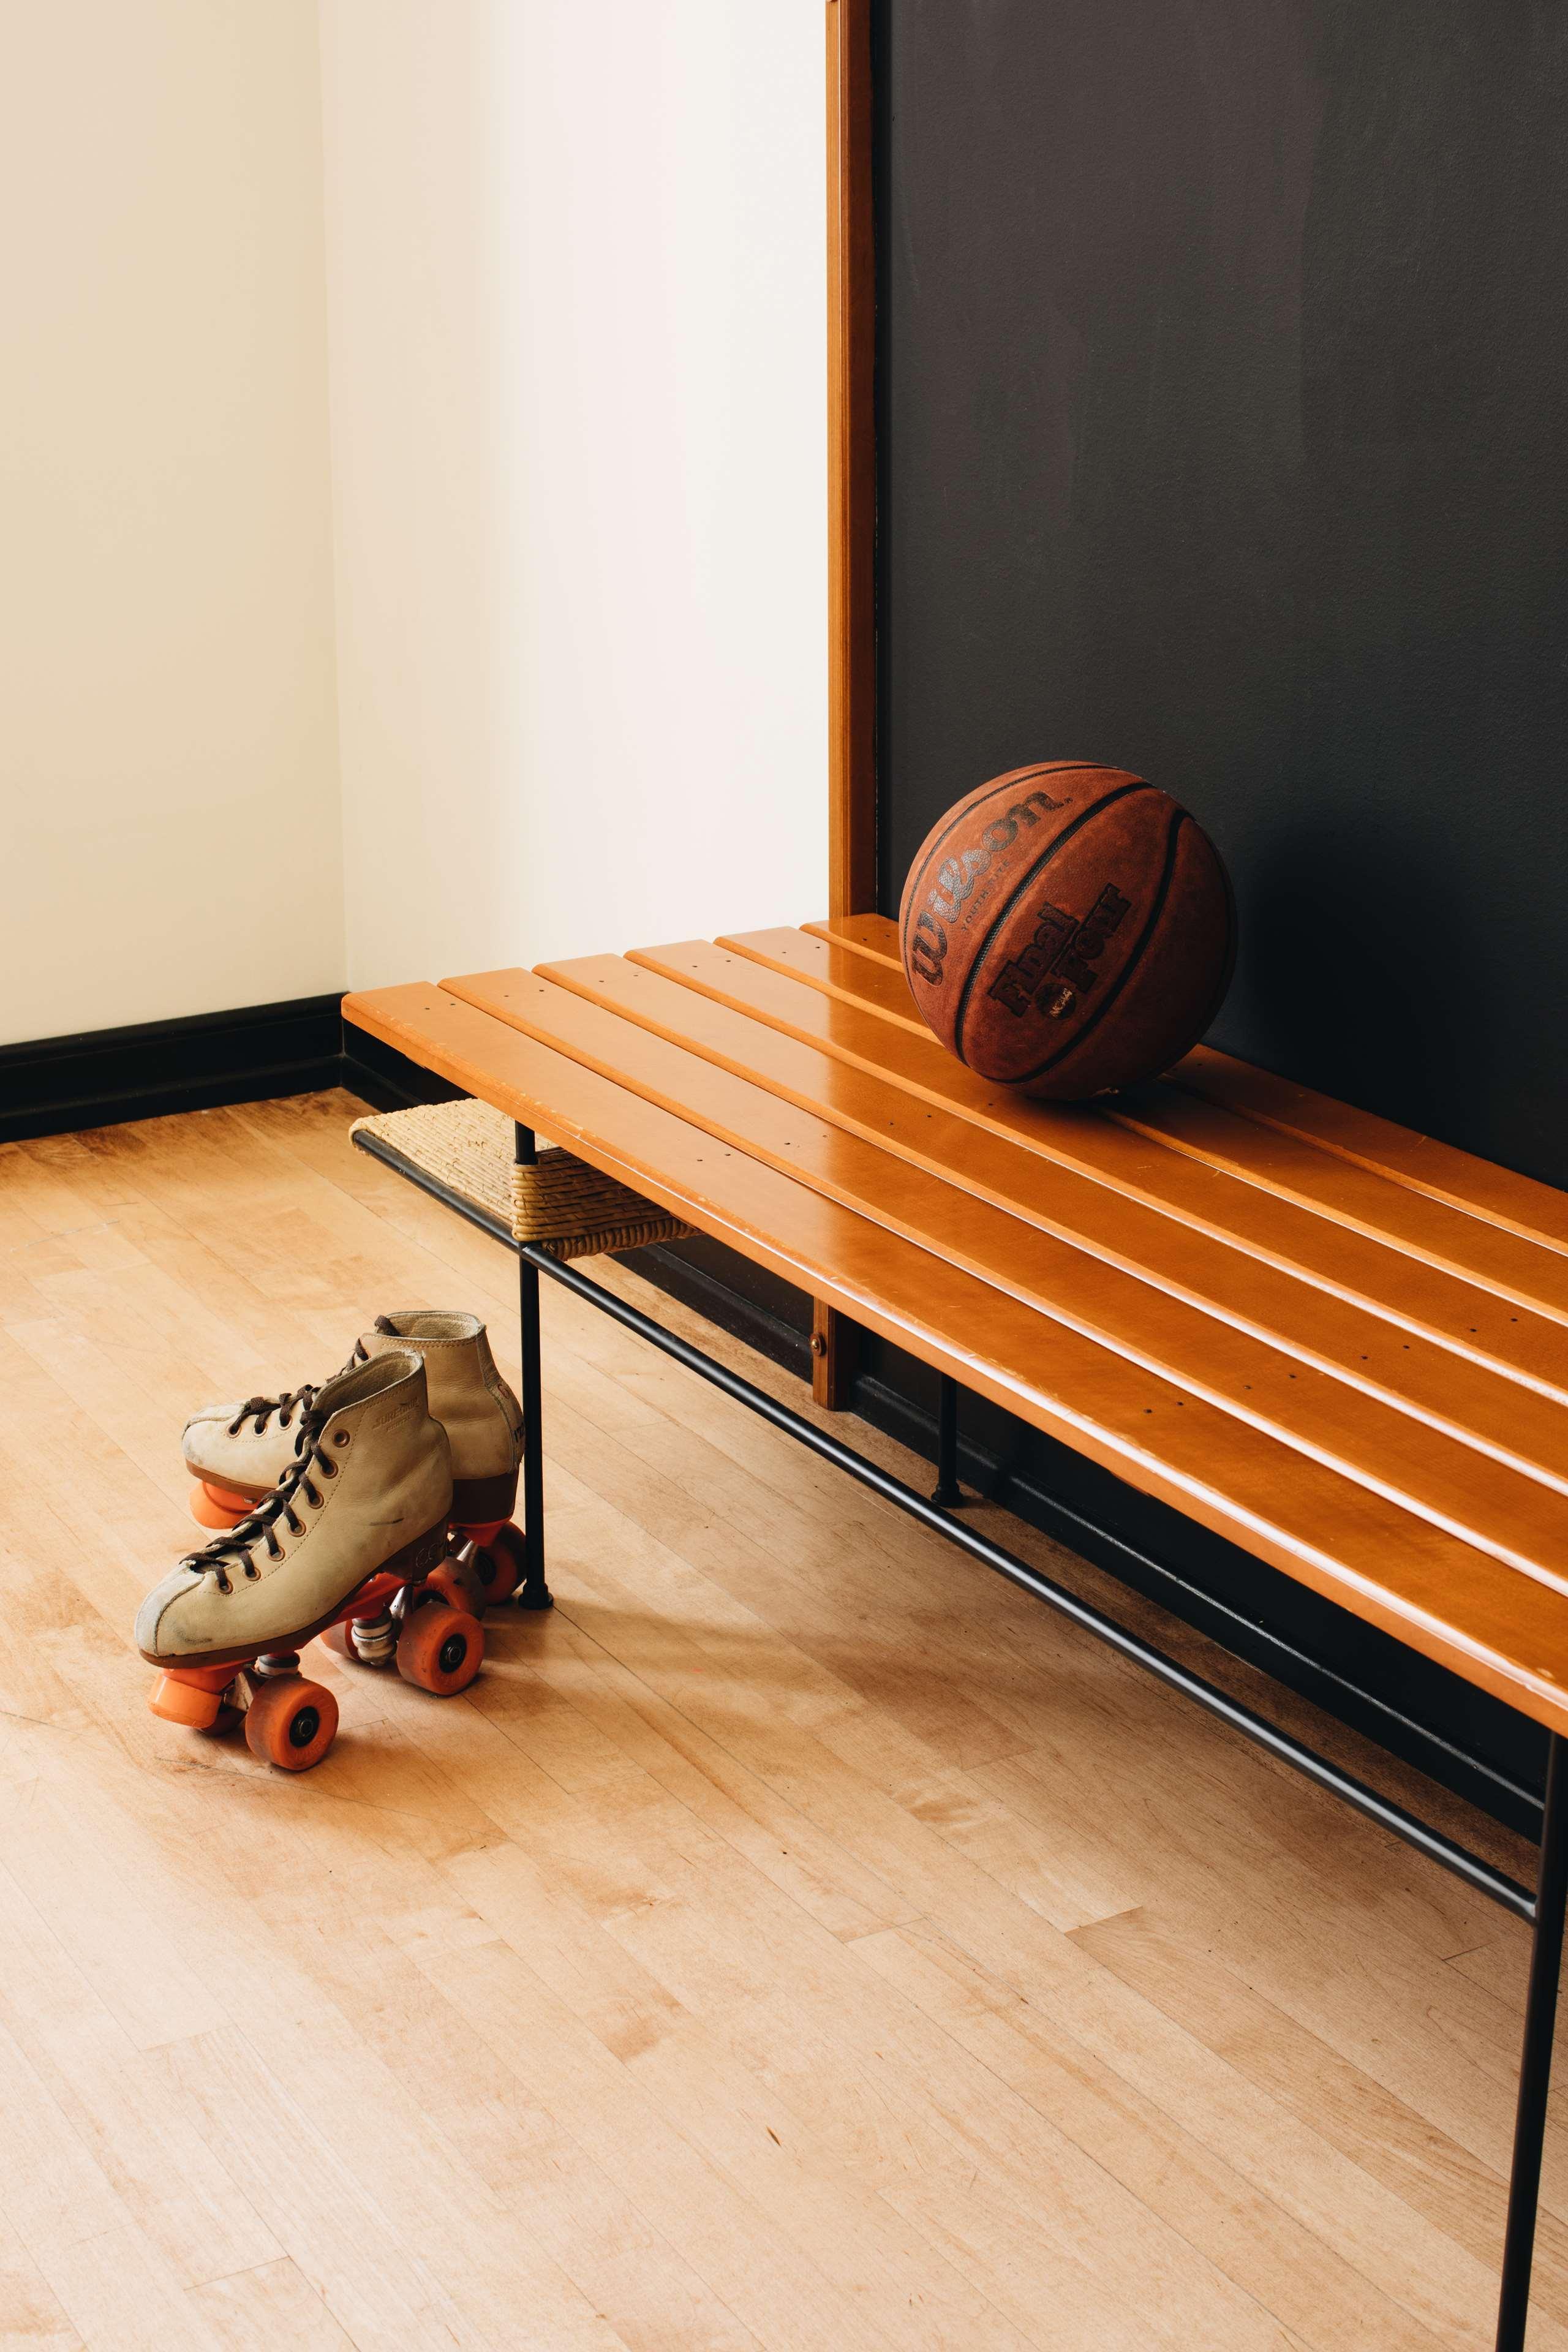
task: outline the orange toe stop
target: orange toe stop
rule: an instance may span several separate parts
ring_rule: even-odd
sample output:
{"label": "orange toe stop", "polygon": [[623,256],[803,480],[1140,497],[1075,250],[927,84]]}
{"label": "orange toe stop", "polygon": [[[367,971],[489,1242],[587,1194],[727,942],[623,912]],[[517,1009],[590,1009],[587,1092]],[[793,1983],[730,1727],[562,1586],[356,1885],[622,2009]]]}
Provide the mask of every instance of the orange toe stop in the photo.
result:
{"label": "orange toe stop", "polygon": [[188,1501],[192,1515],[199,1525],[216,1530],[227,1530],[253,1511],[255,1505],[250,1499],[198,1479],[193,1485]]}
{"label": "orange toe stop", "polygon": [[153,1713],[163,1719],[195,1729],[209,1729],[217,1720],[223,1703],[223,1689],[207,1689],[168,1674],[159,1675],[149,1695],[148,1704]]}

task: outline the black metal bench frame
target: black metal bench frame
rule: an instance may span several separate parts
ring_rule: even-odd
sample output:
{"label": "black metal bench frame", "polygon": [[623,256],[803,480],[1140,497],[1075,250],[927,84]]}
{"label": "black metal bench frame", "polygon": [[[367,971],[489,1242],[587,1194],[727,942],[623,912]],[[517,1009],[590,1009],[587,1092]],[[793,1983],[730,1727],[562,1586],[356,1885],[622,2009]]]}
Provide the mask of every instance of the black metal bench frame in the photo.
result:
{"label": "black metal bench frame", "polygon": [[[1568,1769],[1563,1736],[1550,1735],[1536,1889],[1531,1891],[1132,1633],[1068,1590],[952,1516],[963,1498],[958,1481],[958,1383],[941,1375],[936,1488],[929,1498],[536,1244],[520,1243],[503,1223],[376,1136],[355,1133],[357,1146],[514,1252],[519,1260],[524,1455],[522,1472],[525,1573],[515,1597],[521,1607],[537,1610],[552,1606],[544,1565],[539,1276],[546,1276],[1021,1589],[1030,1593],[1530,1925],[1532,1937],[1494,2352],[1524,2352],[1568,1890]],[[535,1164],[535,1134],[519,1123],[514,1129],[517,1163]]]}

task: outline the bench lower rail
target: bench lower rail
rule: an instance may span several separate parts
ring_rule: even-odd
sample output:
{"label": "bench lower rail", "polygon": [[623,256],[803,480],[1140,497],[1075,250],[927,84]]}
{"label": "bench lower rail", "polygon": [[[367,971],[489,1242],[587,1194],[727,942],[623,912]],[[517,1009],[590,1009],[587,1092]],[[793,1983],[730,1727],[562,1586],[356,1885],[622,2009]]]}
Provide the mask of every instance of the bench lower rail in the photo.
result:
{"label": "bench lower rail", "polygon": [[[519,1243],[459,1194],[374,1136],[355,1135],[357,1145],[512,1249],[519,1258],[525,1453],[523,1466],[525,1590],[537,1606],[544,1586],[539,1276],[546,1276],[1012,1583],[1055,1610],[1530,1925],[1533,1934],[1500,2284],[1496,2352],[1523,2352],[1568,1892],[1568,1762],[1563,1738],[1551,1735],[1536,1890],[1531,1891],[1166,1654],[952,1514],[959,1495],[954,1475],[953,1384],[944,1379],[942,1456],[936,1495],[930,1498],[538,1244]],[[536,1147],[531,1129],[516,1126],[519,1163],[532,1164]]]}

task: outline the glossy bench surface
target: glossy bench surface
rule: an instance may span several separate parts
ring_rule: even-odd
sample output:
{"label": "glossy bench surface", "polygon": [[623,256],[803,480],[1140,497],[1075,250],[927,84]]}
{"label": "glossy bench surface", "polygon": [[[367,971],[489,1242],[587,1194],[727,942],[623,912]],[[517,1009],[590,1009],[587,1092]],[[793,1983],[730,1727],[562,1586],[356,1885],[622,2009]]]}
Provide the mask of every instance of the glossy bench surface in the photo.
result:
{"label": "glossy bench surface", "polygon": [[890,920],[867,917],[365,992],[345,1000],[343,1016],[1102,1464],[1552,1727],[1568,1731],[1568,1196],[1203,1047],[1162,1079],[1100,1108],[1037,1104],[977,1078],[936,1044],[909,997]]}

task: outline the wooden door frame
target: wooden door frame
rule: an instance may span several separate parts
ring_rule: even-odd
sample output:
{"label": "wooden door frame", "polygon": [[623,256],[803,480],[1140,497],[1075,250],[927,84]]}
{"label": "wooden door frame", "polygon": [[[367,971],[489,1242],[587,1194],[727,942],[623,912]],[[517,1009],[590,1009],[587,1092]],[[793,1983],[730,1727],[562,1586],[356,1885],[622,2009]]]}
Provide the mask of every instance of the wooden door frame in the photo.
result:
{"label": "wooden door frame", "polygon": [[[870,15],[871,0],[826,0],[827,376],[829,913],[837,916],[873,911],[877,903],[875,539],[876,529],[875,309]],[[854,1327],[825,1302],[815,1301],[811,1340],[814,1401],[834,1411],[847,1406],[856,1353]]]}
{"label": "wooden door frame", "polygon": [[872,0],[826,0],[826,63],[827,342],[829,699],[829,907],[833,916],[872,912],[877,899],[875,546],[876,529],[875,312],[870,13]]}

